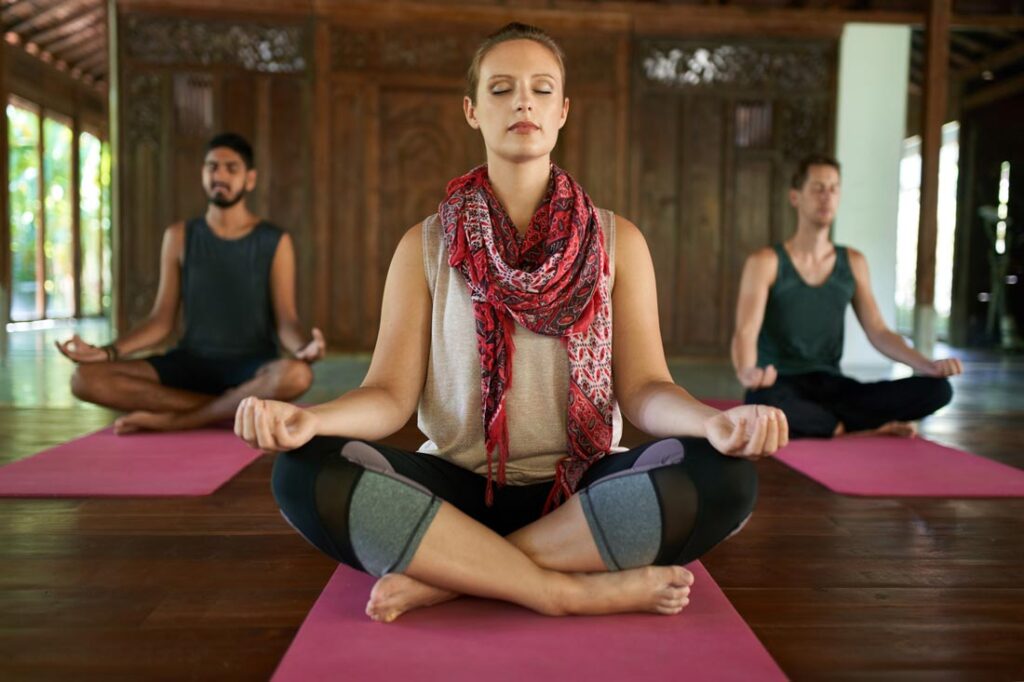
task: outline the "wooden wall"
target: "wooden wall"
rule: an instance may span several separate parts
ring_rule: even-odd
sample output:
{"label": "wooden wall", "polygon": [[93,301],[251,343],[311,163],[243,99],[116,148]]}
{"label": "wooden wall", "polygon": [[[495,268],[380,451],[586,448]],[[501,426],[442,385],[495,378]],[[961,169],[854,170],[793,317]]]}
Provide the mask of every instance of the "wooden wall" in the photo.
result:
{"label": "wooden wall", "polygon": [[[571,114],[555,152],[556,162],[578,177],[597,203],[633,219],[648,237],[656,262],[665,346],[672,353],[726,354],[739,269],[745,252],[785,235],[790,218],[785,206],[785,183],[793,157],[831,149],[835,40],[694,37],[675,27],[670,34],[597,12],[477,10],[423,3],[413,12],[396,11],[396,5],[323,4],[299,16],[246,18],[201,14],[175,15],[123,6],[120,18],[122,233],[122,328],[144,316],[155,292],[161,228],[204,208],[199,178],[202,143],[217,130],[233,128],[254,138],[260,174],[255,208],[294,233],[300,262],[299,295],[302,318],[323,328],[333,349],[371,350],[376,333],[382,287],[392,251],[405,230],[435,211],[447,180],[486,160],[479,134],[466,126],[461,108],[465,70],[480,39],[512,18],[546,26],[566,48]],[[267,59],[260,45],[278,50]]]}

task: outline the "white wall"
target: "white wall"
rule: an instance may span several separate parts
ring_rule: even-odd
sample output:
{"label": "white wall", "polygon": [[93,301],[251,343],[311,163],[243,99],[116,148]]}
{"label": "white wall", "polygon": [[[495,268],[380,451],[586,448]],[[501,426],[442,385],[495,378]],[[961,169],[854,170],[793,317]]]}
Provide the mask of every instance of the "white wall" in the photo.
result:
{"label": "white wall", "polygon": [[[842,197],[834,229],[834,238],[837,243],[849,245],[862,252],[868,260],[873,291],[885,321],[891,327],[895,325],[896,238],[901,147],[905,132],[908,74],[910,55],[910,28],[903,26],[864,24],[847,24],[840,42],[836,136],[836,155],[842,166]],[[892,364],[870,346],[850,307],[847,315],[843,370],[869,379],[886,374]]]}

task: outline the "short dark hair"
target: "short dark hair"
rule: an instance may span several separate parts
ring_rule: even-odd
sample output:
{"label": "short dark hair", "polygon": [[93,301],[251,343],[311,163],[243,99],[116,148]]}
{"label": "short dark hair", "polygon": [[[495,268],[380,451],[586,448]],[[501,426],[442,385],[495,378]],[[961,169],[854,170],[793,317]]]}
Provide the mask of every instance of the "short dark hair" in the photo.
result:
{"label": "short dark hair", "polygon": [[800,160],[791,178],[791,189],[797,190],[801,190],[806,182],[810,167],[815,166],[829,166],[835,169],[837,173],[841,173],[840,163],[835,158],[820,154],[813,154],[805,157]]}
{"label": "short dark hair", "polygon": [[232,150],[239,154],[248,169],[254,168],[254,157],[252,148],[250,144],[242,135],[231,132],[222,132],[211,138],[206,147],[206,154],[214,149],[224,147]]}

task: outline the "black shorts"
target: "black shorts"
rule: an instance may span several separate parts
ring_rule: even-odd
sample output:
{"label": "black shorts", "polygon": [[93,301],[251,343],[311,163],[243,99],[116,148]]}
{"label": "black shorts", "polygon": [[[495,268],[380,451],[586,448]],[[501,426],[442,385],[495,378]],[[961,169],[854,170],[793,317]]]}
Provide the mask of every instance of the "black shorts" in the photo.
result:
{"label": "black shorts", "polygon": [[145,359],[156,369],[161,385],[205,394],[218,395],[251,379],[261,367],[278,359],[278,355],[263,355],[216,358],[201,357],[183,349],[174,349],[163,355],[153,356]]}

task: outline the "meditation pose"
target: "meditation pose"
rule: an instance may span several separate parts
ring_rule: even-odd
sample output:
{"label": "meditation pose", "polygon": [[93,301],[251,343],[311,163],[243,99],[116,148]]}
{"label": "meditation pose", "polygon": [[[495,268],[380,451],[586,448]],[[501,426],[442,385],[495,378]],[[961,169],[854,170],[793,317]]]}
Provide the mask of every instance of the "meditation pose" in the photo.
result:
{"label": "meditation pose", "polygon": [[[561,48],[539,29],[512,23],[482,43],[469,69],[464,118],[483,135],[487,163],[450,182],[438,212],[410,229],[398,244],[384,288],[380,329],[368,374],[360,387],[328,403],[307,408],[250,397],[238,407],[235,432],[254,447],[280,452],[273,471],[273,491],[285,517],[309,542],[339,561],[378,577],[365,610],[372,619],[388,622],[407,611],[465,594],[504,600],[550,615],[643,611],[674,615],[687,604],[692,575],[683,567],[737,530],[752,512],[758,483],[752,459],[777,451],[788,439],[784,414],[770,407],[742,406],[724,413],[700,403],[671,381],[660,338],[653,267],[643,235],[631,222],[594,206],[581,186],[550,157],[569,110]],[[418,425],[429,440],[417,453],[374,443],[399,430],[418,407]],[[629,450],[618,446],[623,414],[642,430],[663,439]]]}
{"label": "meditation pose", "polygon": [[[745,402],[777,406],[787,415],[791,436],[825,438],[853,433],[915,436],[917,421],[949,403],[953,393],[947,377],[963,371],[958,359],[931,360],[908,345],[904,338],[887,328],[873,296],[865,257],[855,249],[831,243],[830,230],[840,197],[840,168],[837,160],[814,155],[801,161],[792,179],[789,199],[797,214],[797,232],[786,242],[759,250],[747,258],[741,279],[731,357],[740,383],[746,388]],[[899,380],[862,383],[840,373],[839,364],[843,347],[845,310],[850,302],[871,344],[887,358],[907,364],[920,375]]]}
{"label": "meditation pose", "polygon": [[[254,189],[257,176],[249,143],[238,134],[224,133],[210,140],[202,169],[202,183],[209,202],[205,215],[166,228],[163,238],[158,289],[151,312],[145,321],[126,335],[101,348],[85,342],[78,335],[58,345],[59,351],[78,364],[71,382],[72,393],[80,399],[129,413],[115,421],[116,432],[189,429],[232,417],[240,401],[249,395],[290,401],[305,392],[313,381],[310,364],[323,356],[325,347],[321,332],[314,328],[310,336],[300,327],[295,302],[295,257],[291,238],[286,232],[249,212],[244,197]],[[131,360],[121,358],[158,346],[174,331],[180,302],[183,306],[184,332],[177,347],[165,354]],[[279,346],[293,357],[281,358]]]}

